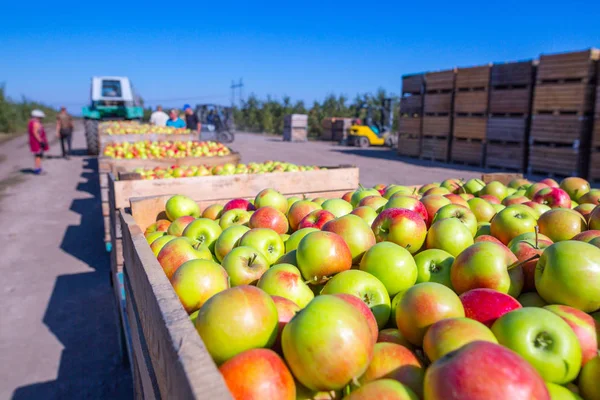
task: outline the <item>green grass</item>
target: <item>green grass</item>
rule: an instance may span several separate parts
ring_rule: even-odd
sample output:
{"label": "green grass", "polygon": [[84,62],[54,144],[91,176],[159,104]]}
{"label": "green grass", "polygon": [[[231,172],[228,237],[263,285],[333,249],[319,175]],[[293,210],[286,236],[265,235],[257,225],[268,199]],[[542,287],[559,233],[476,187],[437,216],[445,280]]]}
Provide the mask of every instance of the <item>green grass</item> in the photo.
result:
{"label": "green grass", "polygon": [[21,133],[26,132],[28,122],[30,118],[31,111],[34,109],[41,109],[46,115],[44,122],[50,122],[55,120],[57,111],[49,106],[23,98],[19,102],[5,96],[5,89],[4,85],[0,85],[0,134],[4,135],[7,134],[12,135],[16,133]]}

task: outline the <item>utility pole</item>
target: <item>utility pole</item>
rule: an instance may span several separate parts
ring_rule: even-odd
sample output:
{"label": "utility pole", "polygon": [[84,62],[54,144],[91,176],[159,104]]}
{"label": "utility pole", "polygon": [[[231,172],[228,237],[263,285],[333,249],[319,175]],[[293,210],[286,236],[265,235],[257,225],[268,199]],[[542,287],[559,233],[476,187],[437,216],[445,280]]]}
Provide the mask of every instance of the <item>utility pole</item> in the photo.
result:
{"label": "utility pole", "polygon": [[236,83],[233,79],[230,87],[231,89],[231,104],[233,108],[235,105],[235,89],[239,89],[238,94],[238,99],[240,103],[240,106],[243,101],[243,92],[242,92],[244,85],[242,79],[243,78],[240,78],[238,83]]}

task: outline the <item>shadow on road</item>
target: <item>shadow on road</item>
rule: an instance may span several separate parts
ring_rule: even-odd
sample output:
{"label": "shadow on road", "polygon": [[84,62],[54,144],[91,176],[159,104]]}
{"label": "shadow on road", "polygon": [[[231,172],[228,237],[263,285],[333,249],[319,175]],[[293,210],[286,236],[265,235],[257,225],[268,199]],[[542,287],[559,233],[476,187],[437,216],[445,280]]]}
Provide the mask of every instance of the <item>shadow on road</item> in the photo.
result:
{"label": "shadow on road", "polygon": [[61,246],[63,250],[89,265],[94,271],[68,275],[61,275],[57,279],[44,316],[43,321],[64,347],[56,380],[31,384],[17,389],[13,395],[13,399],[130,399],[132,395],[132,383],[130,370],[121,363],[114,309],[115,303],[109,281],[109,255],[105,250],[103,239],[103,224],[99,198],[100,190],[97,175],[97,162],[95,158],[84,159],[84,171],[81,176],[86,179],[77,185],[77,191],[91,193],[93,197],[73,200],[70,209],[81,215],[81,224],[69,226],[64,235]]}

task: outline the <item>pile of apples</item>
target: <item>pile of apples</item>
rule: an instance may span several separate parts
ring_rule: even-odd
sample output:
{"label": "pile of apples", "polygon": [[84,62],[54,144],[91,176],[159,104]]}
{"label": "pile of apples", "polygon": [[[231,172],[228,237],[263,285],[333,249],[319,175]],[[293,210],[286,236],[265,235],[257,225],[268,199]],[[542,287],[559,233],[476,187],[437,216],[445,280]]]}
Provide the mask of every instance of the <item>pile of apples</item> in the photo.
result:
{"label": "pile of apples", "polygon": [[506,186],[496,181],[486,184],[477,178],[464,182],[452,179],[419,187],[377,185],[369,189],[361,187],[337,199],[286,197],[272,189],[264,189],[251,201],[239,198],[201,210],[196,202],[182,195],[173,196],[166,204],[165,217],[147,228],[145,237],[235,399],[508,399],[600,399],[600,358],[597,351],[600,320],[600,191],[574,176],[559,183],[549,179],[536,183],[517,178]]}
{"label": "pile of apples", "polygon": [[125,121],[117,121],[115,122],[108,122],[106,126],[104,126],[104,132],[109,135],[141,134],[163,134],[167,135],[172,134],[190,134],[191,130],[184,128],[179,128],[164,126],[159,126],[148,124],[142,124]]}
{"label": "pile of apples", "polygon": [[325,169],[317,166],[301,166],[290,163],[277,161],[267,161],[263,163],[234,164],[230,163],[213,167],[200,165],[201,166],[185,166],[157,167],[151,169],[137,168],[133,171],[140,174],[141,178],[149,180],[156,179],[166,179],[184,177],[219,175],[250,174],[259,174],[281,172],[290,172],[307,171]]}
{"label": "pile of apples", "polygon": [[103,155],[111,158],[120,159],[158,159],[173,158],[196,157],[205,157],[224,156],[230,154],[231,150],[226,146],[219,142],[205,141],[193,141],[146,141],[113,143],[109,143],[104,147]]}

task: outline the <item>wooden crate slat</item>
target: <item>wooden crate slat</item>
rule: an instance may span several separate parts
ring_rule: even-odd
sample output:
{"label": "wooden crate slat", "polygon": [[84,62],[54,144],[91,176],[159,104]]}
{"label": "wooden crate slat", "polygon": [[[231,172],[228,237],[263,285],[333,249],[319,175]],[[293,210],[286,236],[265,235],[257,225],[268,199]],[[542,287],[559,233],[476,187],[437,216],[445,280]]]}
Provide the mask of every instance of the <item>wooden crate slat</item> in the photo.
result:
{"label": "wooden crate slat", "polygon": [[515,62],[499,64],[495,64],[492,66],[490,83],[492,86],[511,85],[531,85],[533,82],[533,72],[534,68],[533,61],[524,61],[522,62]]}
{"label": "wooden crate slat", "polygon": [[487,173],[482,175],[482,179],[486,184],[495,181],[497,181],[504,184],[504,185],[508,185],[513,179],[518,179],[523,178],[523,174],[519,173]]}
{"label": "wooden crate slat", "polygon": [[589,174],[589,178],[591,181],[598,182],[600,181],[600,151],[596,150],[591,153],[590,157]]}
{"label": "wooden crate slat", "polygon": [[600,59],[600,53],[596,48],[583,51],[555,54],[542,54],[540,58],[537,74],[537,79],[540,80],[566,79],[571,78],[591,78],[595,75],[594,66],[594,61]]}
{"label": "wooden crate slat", "polygon": [[487,90],[478,91],[458,92],[455,94],[454,109],[454,113],[487,113],[488,107],[488,96],[489,92]]}
{"label": "wooden crate slat", "polygon": [[450,135],[451,125],[451,115],[445,116],[423,116],[423,136],[442,136],[447,137]]}
{"label": "wooden crate slat", "polygon": [[586,83],[557,83],[555,84],[540,84],[536,85],[533,108],[535,112],[546,111],[559,111],[583,113],[587,113],[593,111],[593,96],[594,86]]}
{"label": "wooden crate slat", "polygon": [[399,119],[399,126],[398,131],[401,135],[403,134],[415,136],[421,136],[421,123],[422,117],[404,117]]}
{"label": "wooden crate slat", "polygon": [[533,141],[553,143],[557,143],[572,144],[576,141],[580,141],[581,145],[585,144],[589,130],[590,118],[573,115],[536,115],[532,117],[531,132],[530,134]]}
{"label": "wooden crate slat", "polygon": [[486,131],[487,117],[455,116],[454,119],[453,136],[457,138],[472,139],[484,140],[486,136]]}
{"label": "wooden crate slat", "polygon": [[425,79],[425,74],[412,74],[410,75],[404,75],[402,78],[402,93],[422,93],[424,83]]}
{"label": "wooden crate slat", "polygon": [[398,142],[398,154],[405,156],[419,157],[420,152],[420,143],[421,139],[413,137],[399,137]]}
{"label": "wooden crate slat", "polygon": [[425,137],[422,139],[421,154],[421,158],[428,159],[438,160],[443,162],[447,161],[449,141],[448,138],[429,137]]}
{"label": "wooden crate slat", "polygon": [[462,162],[464,163],[481,165],[483,157],[483,150],[484,142],[471,142],[467,141],[453,140],[452,144],[451,153],[451,160],[454,162]]}
{"label": "wooden crate slat", "polygon": [[450,113],[452,109],[452,103],[453,93],[426,93],[424,101],[424,113]]}
{"label": "wooden crate slat", "polygon": [[425,77],[426,87],[426,91],[435,90],[450,90],[454,88],[454,83],[456,70],[454,69],[442,71],[426,73]]}
{"label": "wooden crate slat", "polygon": [[525,143],[516,144],[496,143],[488,143],[486,147],[486,167],[501,167],[522,170],[524,165],[523,165],[525,154]]}
{"label": "wooden crate slat", "polygon": [[400,101],[400,112],[404,114],[418,114],[422,113],[423,109],[423,105],[422,103],[423,99],[422,95],[418,94],[414,94],[404,97],[402,97]]}
{"label": "wooden crate slat", "polygon": [[527,88],[509,89],[492,89],[490,93],[490,102],[489,113],[499,113],[504,114],[509,113],[515,113],[526,114],[530,113],[530,107],[531,87],[525,87]]}
{"label": "wooden crate slat", "polygon": [[[600,114],[596,114],[594,119],[594,123],[592,137],[592,147],[596,148],[600,148]],[[599,99],[596,101],[600,101],[600,97]]]}
{"label": "wooden crate slat", "polygon": [[489,86],[490,78],[490,72],[491,68],[488,64],[484,66],[480,66],[464,68],[458,68],[456,76],[456,89],[464,88],[487,87]]}
{"label": "wooden crate slat", "polygon": [[542,172],[548,174],[555,174],[563,176],[578,175],[580,164],[580,153],[578,149],[559,147],[552,147],[531,145],[530,149],[529,160],[529,167],[532,172]]}
{"label": "wooden crate slat", "polygon": [[527,138],[526,133],[527,117],[495,117],[493,116],[488,118],[486,136],[486,140],[498,141],[521,142],[525,142]]}

